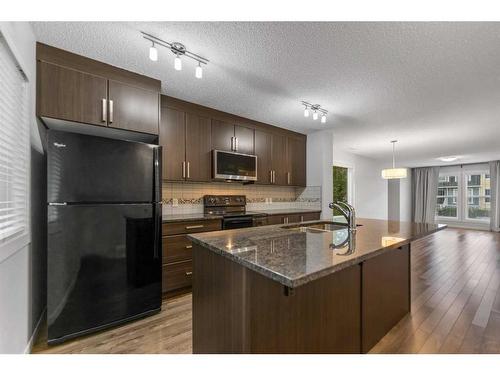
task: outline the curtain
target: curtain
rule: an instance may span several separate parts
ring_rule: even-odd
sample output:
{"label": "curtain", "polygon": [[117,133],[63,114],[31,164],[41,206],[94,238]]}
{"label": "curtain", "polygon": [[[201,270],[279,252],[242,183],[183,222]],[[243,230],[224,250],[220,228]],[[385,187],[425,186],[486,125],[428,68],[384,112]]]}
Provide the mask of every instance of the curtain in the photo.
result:
{"label": "curtain", "polygon": [[490,203],[491,201],[490,226],[491,231],[500,231],[500,206],[499,202],[500,196],[500,185],[498,180],[500,175],[500,161],[492,161],[489,163],[490,169],[490,188],[491,196]]}
{"label": "curtain", "polygon": [[439,174],[439,167],[426,167],[422,168],[416,168],[412,169],[412,218],[414,222],[421,223],[434,223],[435,219],[436,202],[437,198]]}

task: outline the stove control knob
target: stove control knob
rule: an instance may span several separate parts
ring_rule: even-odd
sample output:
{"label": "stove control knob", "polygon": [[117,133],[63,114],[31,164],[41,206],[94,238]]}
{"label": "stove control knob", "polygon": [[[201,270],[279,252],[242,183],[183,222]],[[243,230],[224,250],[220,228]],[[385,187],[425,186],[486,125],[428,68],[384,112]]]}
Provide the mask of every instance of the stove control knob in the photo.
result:
{"label": "stove control knob", "polygon": [[212,204],[216,203],[217,199],[214,197],[210,197],[209,200],[210,203]]}

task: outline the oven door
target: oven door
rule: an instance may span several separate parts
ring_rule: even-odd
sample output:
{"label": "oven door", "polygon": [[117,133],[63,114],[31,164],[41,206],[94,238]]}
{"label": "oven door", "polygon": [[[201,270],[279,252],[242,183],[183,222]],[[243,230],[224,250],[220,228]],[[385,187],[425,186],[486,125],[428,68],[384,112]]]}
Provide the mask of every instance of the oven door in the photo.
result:
{"label": "oven door", "polygon": [[213,150],[213,177],[216,179],[232,180],[247,181],[257,181],[257,156],[216,150]]}
{"label": "oven door", "polygon": [[232,229],[251,227],[253,226],[253,218],[250,216],[234,216],[236,217],[224,218],[222,223],[223,225],[223,230]]}

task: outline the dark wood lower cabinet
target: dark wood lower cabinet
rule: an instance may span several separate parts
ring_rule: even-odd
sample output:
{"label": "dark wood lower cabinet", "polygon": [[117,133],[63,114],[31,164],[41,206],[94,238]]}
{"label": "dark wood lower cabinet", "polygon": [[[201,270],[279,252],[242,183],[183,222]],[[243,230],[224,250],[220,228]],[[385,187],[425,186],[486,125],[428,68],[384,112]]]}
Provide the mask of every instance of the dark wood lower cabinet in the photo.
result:
{"label": "dark wood lower cabinet", "polygon": [[293,295],[286,295],[284,286],[206,249],[195,245],[193,256],[193,353],[360,353],[360,266],[354,266],[307,284],[294,290]]}
{"label": "dark wood lower cabinet", "polygon": [[287,224],[298,223],[303,221],[320,220],[320,212],[311,212],[313,213],[291,214],[269,215],[267,218],[267,225]]}
{"label": "dark wood lower cabinet", "polygon": [[382,254],[291,290],[281,284],[240,265],[201,246],[193,244],[193,353],[367,353],[410,309],[410,244]]}
{"label": "dark wood lower cabinet", "polygon": [[363,354],[367,352],[396,324],[410,311],[410,248],[408,244],[401,248],[390,251],[370,259],[362,263],[362,346]]}
{"label": "dark wood lower cabinet", "polygon": [[222,229],[221,220],[215,219],[213,220],[205,220],[164,223],[162,226],[162,247],[163,251],[162,258],[162,291],[168,295],[177,293],[191,287],[192,279],[192,244],[186,234],[213,231]]}

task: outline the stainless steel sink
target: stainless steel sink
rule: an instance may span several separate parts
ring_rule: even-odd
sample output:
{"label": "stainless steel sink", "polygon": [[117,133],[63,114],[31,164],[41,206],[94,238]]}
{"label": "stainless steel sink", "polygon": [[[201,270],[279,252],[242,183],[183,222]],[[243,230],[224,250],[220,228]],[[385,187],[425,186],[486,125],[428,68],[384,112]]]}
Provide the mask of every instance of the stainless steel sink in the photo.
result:
{"label": "stainless steel sink", "polygon": [[[314,232],[318,233],[325,232],[332,232],[340,230],[344,230],[348,228],[347,224],[330,221],[318,221],[316,222],[302,223],[284,226],[280,228],[304,232]],[[357,226],[361,226],[359,223]]]}

